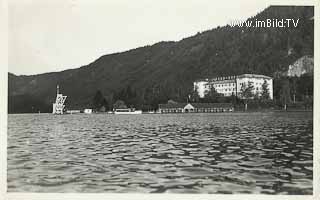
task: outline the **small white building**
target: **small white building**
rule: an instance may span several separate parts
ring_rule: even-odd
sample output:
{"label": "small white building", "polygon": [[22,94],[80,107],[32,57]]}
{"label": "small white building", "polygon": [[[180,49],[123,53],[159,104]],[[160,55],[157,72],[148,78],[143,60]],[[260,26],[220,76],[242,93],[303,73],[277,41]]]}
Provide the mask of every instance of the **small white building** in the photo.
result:
{"label": "small white building", "polygon": [[244,74],[236,76],[219,77],[208,79],[202,79],[195,82],[194,83],[194,89],[198,91],[199,96],[202,98],[205,96],[206,92],[210,90],[210,87],[214,87],[217,92],[224,95],[225,96],[229,96],[234,95],[240,97],[241,97],[241,88],[244,83],[247,87],[248,86],[250,82],[251,84],[254,88],[252,92],[255,94],[261,95],[262,89],[262,84],[266,81],[268,86],[268,90],[270,95],[270,99],[273,99],[273,79],[270,77],[264,75],[250,74]]}
{"label": "small white building", "polygon": [[92,109],[84,109],[84,113],[87,114],[92,114]]}

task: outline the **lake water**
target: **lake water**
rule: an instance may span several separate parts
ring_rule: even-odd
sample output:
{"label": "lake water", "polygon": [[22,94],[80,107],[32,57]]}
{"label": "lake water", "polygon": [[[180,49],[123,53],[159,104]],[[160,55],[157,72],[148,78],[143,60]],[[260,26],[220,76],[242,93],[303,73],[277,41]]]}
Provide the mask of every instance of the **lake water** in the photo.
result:
{"label": "lake water", "polygon": [[275,113],[223,113],[201,114],[161,114],[123,115],[97,114],[88,115],[84,114],[55,116],[50,114],[26,114],[8,115],[8,192],[117,192],[160,193],[164,192],[173,193],[221,193],[312,194],[313,186],[313,126],[312,113],[297,112]]}

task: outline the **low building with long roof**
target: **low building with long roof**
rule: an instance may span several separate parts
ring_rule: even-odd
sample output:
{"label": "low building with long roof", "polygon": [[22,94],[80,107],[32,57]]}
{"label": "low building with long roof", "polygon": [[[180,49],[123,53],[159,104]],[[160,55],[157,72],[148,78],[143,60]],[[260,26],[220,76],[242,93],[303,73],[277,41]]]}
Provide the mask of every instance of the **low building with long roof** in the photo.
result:
{"label": "low building with long roof", "polygon": [[170,103],[166,104],[159,104],[158,114],[159,113],[204,113],[223,112],[233,112],[234,108],[233,104],[229,103]]}

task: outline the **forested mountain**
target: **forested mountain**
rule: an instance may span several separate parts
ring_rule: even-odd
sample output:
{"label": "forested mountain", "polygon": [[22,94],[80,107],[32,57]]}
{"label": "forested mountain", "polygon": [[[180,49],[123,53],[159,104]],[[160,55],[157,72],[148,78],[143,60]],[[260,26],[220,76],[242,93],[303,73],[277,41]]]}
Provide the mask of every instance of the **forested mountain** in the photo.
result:
{"label": "forested mountain", "polygon": [[178,101],[185,101],[187,96],[191,93],[193,81],[200,78],[233,75],[248,73],[253,73],[274,76],[280,72],[287,71],[289,65],[304,55],[313,55],[314,49],[313,45],[314,31],[313,19],[314,11],[313,7],[289,6],[271,6],[248,20],[280,19],[299,19],[298,27],[282,28],[260,28],[232,27],[228,25],[199,33],[191,37],[183,39],[177,42],[160,42],[151,46],[146,46],[120,53],[105,55],[93,62],[79,68],[56,72],[26,76],[19,76],[9,73],[9,113],[20,112],[32,112],[39,110],[49,113],[56,94],[56,85],[59,84],[63,94],[67,95],[67,108],[82,108],[91,106],[93,97],[99,89],[105,97],[110,107],[118,99],[124,100],[128,105],[146,108],[155,108],[158,103],[165,103],[169,98]]}

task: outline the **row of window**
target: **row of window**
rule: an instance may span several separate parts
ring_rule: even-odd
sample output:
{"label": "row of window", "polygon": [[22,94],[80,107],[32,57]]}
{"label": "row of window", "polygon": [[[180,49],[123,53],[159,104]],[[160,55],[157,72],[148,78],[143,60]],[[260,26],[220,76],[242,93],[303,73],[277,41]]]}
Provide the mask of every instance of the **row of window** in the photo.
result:
{"label": "row of window", "polygon": [[[218,92],[222,93],[230,91],[234,91],[236,90],[235,87],[227,88],[220,88],[218,87],[223,85],[215,85],[214,87],[217,91]],[[205,87],[206,91],[207,90],[210,88],[207,84]],[[256,87],[256,90],[261,90],[261,86],[260,87]],[[241,86],[246,83],[240,83],[240,87]],[[256,85],[263,85],[261,83],[257,84],[256,82]],[[234,84],[231,85],[234,86]]]}
{"label": "row of window", "polygon": [[[262,85],[262,83],[260,83],[256,82],[255,85]],[[246,83],[240,83],[240,87],[241,86]],[[249,82],[252,84],[253,84],[253,82]]]}
{"label": "row of window", "polygon": [[224,96],[231,96],[235,93],[231,92],[233,93],[224,93]]}
{"label": "row of window", "polygon": [[[222,84],[214,85],[215,88],[224,87],[230,86],[229,87],[233,86],[234,88],[235,84],[236,83],[231,83],[227,84]],[[262,83],[255,83],[255,85],[262,85]],[[240,83],[240,87],[241,86],[246,83]],[[252,81],[251,83],[253,84]]]}
{"label": "row of window", "polygon": [[221,92],[235,91],[235,88],[230,89],[232,88],[227,88],[229,89],[226,89],[222,90],[224,89],[219,89],[216,91]]}
{"label": "row of window", "polygon": [[[235,92],[235,88],[231,88],[233,89],[229,88],[227,89],[217,89],[217,92],[222,93],[229,92],[233,91],[231,92]],[[254,88],[257,90],[261,90],[263,88],[259,87]]]}
{"label": "row of window", "polygon": [[228,87],[232,86],[235,86],[235,83],[230,83],[228,84],[216,84],[215,87],[223,87],[230,86]]}

